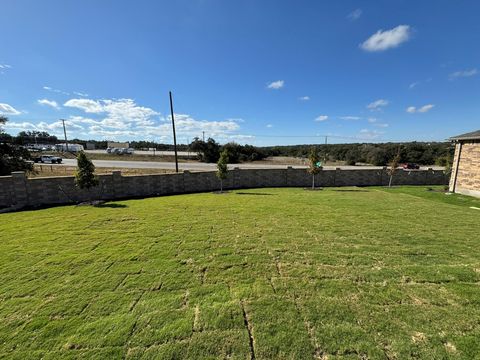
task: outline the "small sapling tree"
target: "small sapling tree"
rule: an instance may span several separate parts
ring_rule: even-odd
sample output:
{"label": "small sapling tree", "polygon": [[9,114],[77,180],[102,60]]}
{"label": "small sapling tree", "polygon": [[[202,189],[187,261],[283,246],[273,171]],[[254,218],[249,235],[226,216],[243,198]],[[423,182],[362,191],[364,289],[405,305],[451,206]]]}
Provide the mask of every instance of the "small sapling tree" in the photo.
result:
{"label": "small sapling tree", "polygon": [[77,156],[77,169],[75,173],[75,184],[78,188],[82,189],[86,189],[88,190],[98,185],[99,183],[98,178],[94,175],[95,167],[91,160],[88,159],[85,153],[82,150]]}
{"label": "small sapling tree", "polygon": [[216,176],[219,178],[220,182],[220,191],[222,194],[223,190],[223,180],[227,178],[228,170],[228,154],[227,150],[225,150],[221,152],[220,157],[217,163],[217,169]]}
{"label": "small sapling tree", "polygon": [[315,188],[315,175],[319,173],[320,171],[320,157],[319,159],[318,153],[314,147],[312,147],[310,151],[308,159],[309,159],[309,166],[307,170],[311,175],[312,173],[312,190],[316,189]]}
{"label": "small sapling tree", "polygon": [[399,165],[400,161],[400,154],[398,153],[393,159],[388,170],[388,174],[390,175],[389,183],[389,187],[391,187],[393,177]]}

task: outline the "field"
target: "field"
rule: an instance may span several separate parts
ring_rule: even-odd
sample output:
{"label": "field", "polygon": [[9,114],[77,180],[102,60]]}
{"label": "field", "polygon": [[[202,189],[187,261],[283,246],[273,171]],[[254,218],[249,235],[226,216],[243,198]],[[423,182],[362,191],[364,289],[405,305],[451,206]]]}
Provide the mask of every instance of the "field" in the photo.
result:
{"label": "field", "polygon": [[177,358],[200,359],[335,359],[478,358],[480,351],[480,216],[480,200],[413,187],[391,188],[333,188],[317,191],[298,189],[262,189],[235,191],[224,194],[194,194],[107,203],[98,207],[72,206],[0,215],[0,358],[27,359],[117,359],[166,359]]}

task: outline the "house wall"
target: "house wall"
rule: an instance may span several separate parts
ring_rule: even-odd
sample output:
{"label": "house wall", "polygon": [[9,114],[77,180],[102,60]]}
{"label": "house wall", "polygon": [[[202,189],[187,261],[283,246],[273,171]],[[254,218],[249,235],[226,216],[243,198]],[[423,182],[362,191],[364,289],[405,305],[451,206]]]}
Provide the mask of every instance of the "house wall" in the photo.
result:
{"label": "house wall", "polygon": [[450,191],[458,193],[480,197],[480,141],[475,141],[470,141],[460,142],[456,144],[451,180],[450,181]]}
{"label": "house wall", "polygon": [[[115,171],[110,175],[99,175],[100,185],[91,191],[80,190],[75,187],[73,176],[26,179],[24,172],[15,172],[12,176],[0,177],[0,208],[11,208],[16,209],[74,203],[96,199],[111,200],[188,193],[214,191],[219,189],[219,181],[216,177],[215,172],[192,172],[186,171],[182,173],[132,176],[122,176],[120,171]],[[225,189],[257,188],[266,187],[310,187],[312,183],[312,176],[303,169],[237,169],[230,170],[224,184]],[[388,185],[389,176],[385,168],[379,169],[342,170],[339,168],[331,170],[321,170],[316,177],[315,186],[383,186]],[[397,170],[393,179],[393,185],[441,185],[449,183],[442,170],[429,169],[410,171]]]}

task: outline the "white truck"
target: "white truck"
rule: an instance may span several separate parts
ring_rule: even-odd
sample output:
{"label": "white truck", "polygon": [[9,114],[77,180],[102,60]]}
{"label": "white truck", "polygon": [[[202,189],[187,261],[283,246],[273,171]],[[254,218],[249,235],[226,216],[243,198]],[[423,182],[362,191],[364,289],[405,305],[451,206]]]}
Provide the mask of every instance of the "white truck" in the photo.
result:
{"label": "white truck", "polygon": [[43,163],[58,164],[62,163],[62,158],[51,155],[41,155],[43,156],[36,157],[34,158],[34,162],[37,163]]}

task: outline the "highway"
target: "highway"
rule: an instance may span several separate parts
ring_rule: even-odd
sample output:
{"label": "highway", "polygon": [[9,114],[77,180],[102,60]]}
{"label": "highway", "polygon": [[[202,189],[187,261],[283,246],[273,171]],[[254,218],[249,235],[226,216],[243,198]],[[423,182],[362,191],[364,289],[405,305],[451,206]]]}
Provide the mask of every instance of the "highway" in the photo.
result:
{"label": "highway", "polygon": [[[132,161],[103,160],[93,160],[95,167],[120,168],[147,169],[164,169],[175,170],[175,162]],[[229,169],[232,169],[236,167],[243,169],[285,169],[289,166],[296,168],[306,168],[306,166],[298,165],[285,165],[250,163],[243,163],[239,164],[229,164]],[[184,163],[179,163],[179,170],[202,171],[211,171],[216,170],[216,164],[211,164],[196,162],[188,162]],[[374,166],[325,166],[324,169],[334,169],[338,167],[344,170],[373,169],[382,169],[382,167]],[[64,159],[62,164],[54,166],[76,166],[77,162],[76,159]],[[437,170],[443,168],[439,167],[431,167]],[[428,167],[422,167],[422,169],[426,169]]]}

